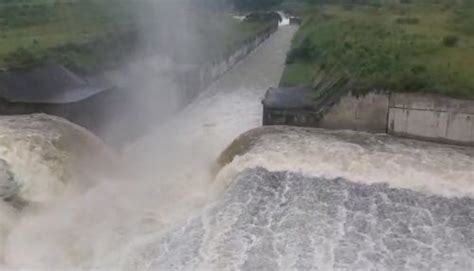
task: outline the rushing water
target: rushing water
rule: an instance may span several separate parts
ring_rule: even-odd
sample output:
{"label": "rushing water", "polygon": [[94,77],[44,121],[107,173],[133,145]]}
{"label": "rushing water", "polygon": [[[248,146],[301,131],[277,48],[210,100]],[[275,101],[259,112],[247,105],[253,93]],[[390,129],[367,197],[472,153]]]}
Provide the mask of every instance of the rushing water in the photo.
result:
{"label": "rushing water", "polygon": [[[215,159],[240,134],[261,125],[261,98],[268,87],[278,84],[287,50],[295,30],[291,25],[282,28],[245,60],[225,75],[183,111],[148,135],[128,147],[124,154],[126,169],[116,177],[97,177],[86,190],[50,198],[45,205],[18,211],[8,205],[0,205],[0,269],[69,270],[73,269],[128,270],[341,270],[358,268],[364,270],[472,270],[474,253],[474,150],[354,132],[278,127],[252,131],[236,140],[225,153],[227,157],[215,176]],[[37,165],[48,165],[57,159],[42,159]],[[247,146],[238,152],[233,151],[232,145]],[[30,177],[38,186],[43,182]]]}
{"label": "rushing water", "polygon": [[[0,116],[0,250],[0,267],[4,270],[4,261],[8,259],[7,252],[8,242],[17,227],[21,225],[21,221],[42,208],[54,203],[61,197],[67,199],[95,185],[94,181],[105,173],[104,170],[113,166],[114,155],[95,137],[84,129],[59,118],[45,115],[39,114],[27,116]],[[28,241],[34,243],[34,239]]]}
{"label": "rushing water", "polygon": [[470,198],[447,198],[419,193],[410,190],[392,189],[383,184],[369,185],[338,179],[330,180],[306,176],[291,172],[271,172],[262,168],[249,168],[241,173],[217,204],[196,218],[175,229],[162,238],[143,247],[142,251],[145,256],[139,262],[147,262],[148,270],[279,270],[464,270],[472,270],[473,244],[472,216],[474,200]]}
{"label": "rushing water", "polygon": [[286,14],[280,11],[278,13],[280,16],[281,17],[281,21],[279,22],[279,26],[285,26],[290,25],[290,18],[287,17]]}

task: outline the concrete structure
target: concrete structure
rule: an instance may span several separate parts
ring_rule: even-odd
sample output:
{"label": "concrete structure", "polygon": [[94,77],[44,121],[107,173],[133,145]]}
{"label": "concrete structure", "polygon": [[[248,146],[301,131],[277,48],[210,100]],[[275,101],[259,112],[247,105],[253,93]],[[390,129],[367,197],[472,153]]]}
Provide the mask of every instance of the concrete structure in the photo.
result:
{"label": "concrete structure", "polygon": [[316,109],[317,105],[311,96],[314,91],[310,88],[297,88],[270,88],[267,92],[263,101],[262,101],[264,113],[263,114],[263,125],[282,125],[305,126],[309,127],[318,125],[320,117]]}
{"label": "concrete structure", "polygon": [[225,73],[234,67],[239,62],[255,49],[263,42],[269,38],[272,34],[278,30],[278,23],[276,23],[263,30],[254,37],[245,41],[244,43],[234,50],[231,51],[228,55],[224,55],[220,58],[213,61],[207,64],[199,66],[191,66],[177,75],[177,81],[180,85],[181,93],[181,99],[185,105],[186,104],[192,101],[200,93]]}
{"label": "concrete structure", "polygon": [[88,80],[80,77],[70,71],[64,67],[57,64],[50,63],[36,67],[30,70],[16,70],[0,73],[0,96],[11,102],[27,103],[58,104],[71,103],[86,99],[99,93],[109,88],[96,83],[92,83]]}
{"label": "concrete structure", "polygon": [[30,70],[12,71],[0,73],[0,115],[15,115],[20,114],[43,113],[60,116],[89,129],[93,131],[97,130],[99,119],[104,104],[117,94],[112,91],[113,87],[90,82],[92,81],[80,77],[60,65],[48,63]]}
{"label": "concrete structure", "polygon": [[290,17],[289,20],[290,20],[290,24],[299,25],[303,24],[302,23],[302,19],[299,17]]}
{"label": "concrete structure", "polygon": [[345,95],[324,114],[319,122],[318,127],[333,129],[347,129],[361,131],[366,131],[378,133],[385,133],[387,130],[387,119],[389,100],[389,93],[385,92],[374,93],[358,96],[349,95]]}
{"label": "concrete structure", "polygon": [[344,95],[341,97],[326,97],[326,99],[316,99],[312,88],[304,87],[296,87],[288,88],[283,87],[279,88],[270,88],[267,92],[263,101],[263,125],[288,125],[306,127],[318,127],[332,129],[346,129],[385,133],[387,130],[387,119],[389,100],[389,93],[384,92],[378,93],[373,93],[363,96]]}
{"label": "concrete structure", "polygon": [[359,96],[347,94],[334,101],[317,101],[311,98],[311,90],[306,88],[282,88],[276,89],[270,88],[263,102],[263,125],[286,125],[327,128],[332,129],[346,129],[379,133],[387,133],[399,136],[449,143],[468,145],[474,145],[474,101],[454,99],[438,95],[380,92],[372,92],[368,94]]}
{"label": "concrete structure", "polygon": [[470,101],[453,99],[437,95],[417,94],[403,94],[393,93],[390,99],[388,125],[388,133],[396,135],[420,138],[424,139],[455,143],[460,143],[474,145],[474,101]]}

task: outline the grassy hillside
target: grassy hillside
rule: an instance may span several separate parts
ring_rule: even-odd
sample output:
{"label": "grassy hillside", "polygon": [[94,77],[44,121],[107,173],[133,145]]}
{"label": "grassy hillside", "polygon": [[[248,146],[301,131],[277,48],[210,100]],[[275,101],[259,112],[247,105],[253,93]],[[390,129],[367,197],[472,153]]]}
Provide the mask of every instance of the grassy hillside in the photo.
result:
{"label": "grassy hillside", "polygon": [[[122,0],[115,1],[116,5],[110,6],[103,0],[61,0],[57,1],[47,0],[1,0],[0,5],[0,68],[5,69],[27,67],[46,60],[63,61],[79,68],[91,68],[94,56],[106,53],[105,46],[111,45],[110,39],[115,40],[121,39],[126,40],[123,36],[128,35],[133,27],[132,15],[125,6],[126,1]],[[122,50],[116,50],[115,55],[119,54]]]}
{"label": "grassy hillside", "polygon": [[[173,24],[164,26],[155,13],[155,2],[151,0],[0,0],[0,70],[27,68],[48,61],[59,62],[80,73],[94,73],[100,70],[119,65],[128,60],[132,53],[140,50],[141,42],[146,38],[148,51],[150,46],[159,49],[166,43],[174,43],[161,37],[153,39],[147,36],[159,35],[157,29],[173,33]],[[265,27],[266,23],[241,23],[230,16],[219,12],[207,12],[203,9],[203,14],[191,18],[175,17],[168,20],[188,21],[190,34],[178,33],[169,37],[192,36],[187,45],[179,47],[184,51],[190,48],[201,52],[192,54],[196,57],[189,62],[202,61],[224,54]]]}
{"label": "grassy hillside", "polygon": [[288,56],[286,69],[281,84],[288,85],[314,84],[322,77],[352,82],[354,87],[362,91],[368,91],[375,88],[399,91],[420,91],[440,93],[455,97],[474,98],[474,1],[466,1],[464,5],[446,4],[433,4],[415,0],[408,4],[376,5],[322,5],[304,13],[304,22],[293,42],[293,47]]}

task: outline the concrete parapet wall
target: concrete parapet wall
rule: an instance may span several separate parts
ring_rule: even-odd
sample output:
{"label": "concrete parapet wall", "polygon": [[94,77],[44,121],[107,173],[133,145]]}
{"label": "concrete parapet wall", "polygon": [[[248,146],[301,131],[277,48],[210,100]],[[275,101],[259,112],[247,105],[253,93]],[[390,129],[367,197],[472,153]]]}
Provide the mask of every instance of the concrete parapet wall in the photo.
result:
{"label": "concrete parapet wall", "polygon": [[[381,133],[388,133],[393,135],[439,142],[469,145],[474,145],[474,101],[454,99],[438,95],[406,93],[372,92],[366,95],[355,96],[350,93],[328,103],[325,110],[318,110],[318,106],[310,106],[300,101],[301,97],[311,105],[310,96],[304,98],[299,90],[281,88],[277,89],[269,89],[264,101],[263,125],[285,125],[334,129],[345,129]],[[285,106],[285,102],[297,99],[301,103],[291,106]]]}
{"label": "concrete parapet wall", "polygon": [[438,141],[474,145],[474,101],[470,101],[453,99],[436,95],[416,94],[404,94],[394,93],[390,100],[388,133],[395,135],[413,137]]}
{"label": "concrete parapet wall", "polygon": [[377,93],[373,92],[363,96],[356,97],[350,94],[343,97],[327,111],[319,122],[318,127],[334,129],[347,129],[374,132],[388,133],[394,135],[449,143],[474,145],[474,101],[454,99],[439,95],[408,93]]}
{"label": "concrete parapet wall", "polygon": [[227,55],[224,55],[219,59],[214,60],[213,62],[206,65],[197,66],[193,69],[187,71],[180,76],[178,76],[178,82],[181,83],[180,88],[182,92],[181,99],[185,105],[189,103],[211,84],[232,68],[253,51],[262,43],[278,30],[278,25],[276,22],[274,25],[270,26],[259,33],[253,38],[246,41],[238,48]]}

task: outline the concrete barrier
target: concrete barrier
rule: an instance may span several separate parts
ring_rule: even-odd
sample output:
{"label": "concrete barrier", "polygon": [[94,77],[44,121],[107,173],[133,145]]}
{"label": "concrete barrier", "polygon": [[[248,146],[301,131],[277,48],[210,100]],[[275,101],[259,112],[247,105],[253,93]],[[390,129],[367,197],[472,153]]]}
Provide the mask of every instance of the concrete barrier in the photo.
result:
{"label": "concrete barrier", "polygon": [[237,48],[226,55],[207,64],[190,67],[187,70],[180,73],[176,81],[180,84],[179,88],[181,92],[181,96],[180,100],[183,101],[183,106],[189,103],[211,84],[232,68],[254,50],[262,43],[269,38],[272,34],[278,30],[278,23],[275,24],[270,26],[263,30],[254,37],[246,41]]}
{"label": "concrete barrier", "polygon": [[395,135],[419,138],[444,142],[474,145],[474,101],[453,99],[437,95],[417,94],[404,94],[394,93],[391,97],[389,107],[389,118],[388,133]]}
{"label": "concrete barrier", "polygon": [[285,125],[334,129],[345,129],[381,133],[386,133],[398,136],[448,143],[468,145],[474,145],[474,101],[454,99],[439,95],[406,93],[374,92],[359,96],[355,96],[349,93],[328,102],[318,102],[311,99],[312,90],[307,88],[270,88],[263,102],[264,108],[263,125]]}
{"label": "concrete barrier", "polygon": [[362,96],[355,96],[351,94],[347,94],[342,96],[332,95],[331,99],[314,99],[314,89],[305,87],[298,87],[288,88],[282,87],[280,88],[270,88],[267,92],[263,101],[263,125],[287,125],[305,127],[315,127],[333,129],[347,129],[380,133],[385,133],[387,130],[387,125],[389,98],[389,92],[370,93]]}

